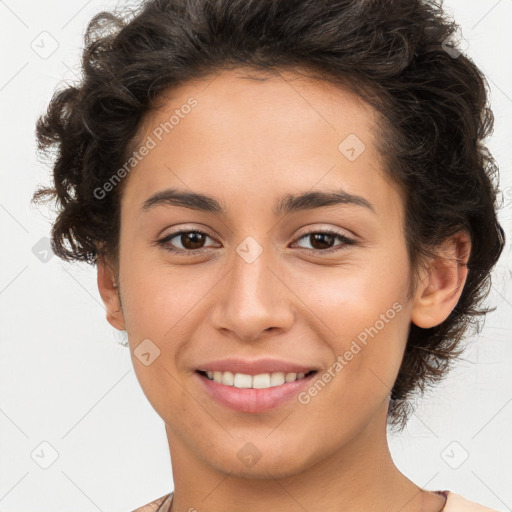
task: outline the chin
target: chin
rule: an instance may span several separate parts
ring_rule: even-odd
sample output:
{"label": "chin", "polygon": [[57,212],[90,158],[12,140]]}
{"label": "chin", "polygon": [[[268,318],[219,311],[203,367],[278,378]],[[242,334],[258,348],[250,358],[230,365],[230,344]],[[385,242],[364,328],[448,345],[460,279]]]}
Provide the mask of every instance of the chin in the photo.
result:
{"label": "chin", "polygon": [[314,451],[310,455],[304,451],[304,443],[289,443],[283,446],[282,439],[277,436],[274,440],[262,438],[258,440],[255,435],[254,441],[245,440],[234,440],[228,445],[218,446],[207,451],[207,456],[203,458],[204,462],[219,472],[242,478],[253,479],[286,478],[297,474],[303,471],[310,465],[314,464],[313,460],[315,451],[312,446],[308,447]]}
{"label": "chin", "polygon": [[304,465],[302,461],[293,456],[281,462],[274,460],[263,460],[263,456],[253,467],[246,467],[238,461],[234,462],[232,459],[223,461],[215,460],[209,460],[208,463],[218,471],[233,477],[255,480],[267,480],[271,478],[280,479],[294,476],[304,470]]}

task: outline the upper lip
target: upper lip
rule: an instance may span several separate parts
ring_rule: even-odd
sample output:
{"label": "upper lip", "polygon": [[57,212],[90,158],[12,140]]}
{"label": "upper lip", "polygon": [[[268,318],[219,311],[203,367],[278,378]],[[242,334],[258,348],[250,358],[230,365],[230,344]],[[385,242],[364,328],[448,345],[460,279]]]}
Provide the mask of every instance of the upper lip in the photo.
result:
{"label": "upper lip", "polygon": [[265,358],[254,360],[246,360],[239,358],[226,358],[228,359],[217,360],[203,363],[196,369],[200,371],[214,371],[240,373],[251,375],[255,375],[267,373],[281,372],[286,373],[308,373],[316,368],[282,360],[271,358]]}

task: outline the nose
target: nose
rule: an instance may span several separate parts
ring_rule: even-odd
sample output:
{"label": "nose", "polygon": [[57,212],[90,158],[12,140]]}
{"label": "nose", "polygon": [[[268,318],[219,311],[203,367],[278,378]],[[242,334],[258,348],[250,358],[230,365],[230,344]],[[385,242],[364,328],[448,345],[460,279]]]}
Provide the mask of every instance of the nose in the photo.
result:
{"label": "nose", "polygon": [[277,333],[286,331],[291,328],[294,319],[293,294],[283,281],[283,277],[277,275],[281,273],[271,268],[277,265],[271,261],[271,257],[267,255],[270,251],[265,251],[254,261],[249,263],[237,254],[234,255],[231,269],[223,280],[223,284],[217,290],[212,318],[214,328],[243,341],[254,342],[269,332]]}

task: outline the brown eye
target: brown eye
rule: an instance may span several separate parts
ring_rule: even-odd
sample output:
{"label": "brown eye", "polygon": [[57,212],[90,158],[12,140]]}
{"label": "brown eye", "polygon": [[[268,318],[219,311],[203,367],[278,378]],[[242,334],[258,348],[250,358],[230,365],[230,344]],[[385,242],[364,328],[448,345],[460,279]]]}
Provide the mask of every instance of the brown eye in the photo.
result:
{"label": "brown eye", "polygon": [[201,231],[193,230],[181,231],[170,234],[157,242],[170,252],[183,253],[198,251],[207,247],[203,246],[207,238],[211,238],[209,235]]}
{"label": "brown eye", "polygon": [[181,234],[179,239],[182,245],[185,249],[191,249],[189,250],[197,249],[201,248],[204,243],[205,237],[204,233],[194,232],[187,232]]}
{"label": "brown eye", "polygon": [[[320,253],[333,252],[342,250],[349,245],[355,245],[355,241],[339,233],[332,231],[322,231],[320,232],[311,232],[303,235],[297,240],[309,240],[311,247],[311,251]],[[336,248],[335,242],[337,239],[341,241],[340,247]]]}
{"label": "brown eye", "polygon": [[323,250],[331,248],[332,244],[334,243],[335,237],[334,235],[323,233],[316,233],[308,235],[312,243],[311,244],[314,249]]}

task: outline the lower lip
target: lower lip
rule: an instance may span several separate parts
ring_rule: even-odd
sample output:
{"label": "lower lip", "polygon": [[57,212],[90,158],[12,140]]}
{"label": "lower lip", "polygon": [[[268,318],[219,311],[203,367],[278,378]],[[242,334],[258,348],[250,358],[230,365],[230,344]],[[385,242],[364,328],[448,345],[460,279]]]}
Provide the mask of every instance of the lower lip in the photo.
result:
{"label": "lower lip", "polygon": [[248,413],[259,413],[279,407],[292,399],[299,393],[301,389],[308,385],[317,373],[313,373],[293,382],[285,383],[281,385],[263,389],[242,388],[221,384],[209,379],[198,372],[194,373],[200,380],[208,393],[215,399],[222,404],[235,410]]}

